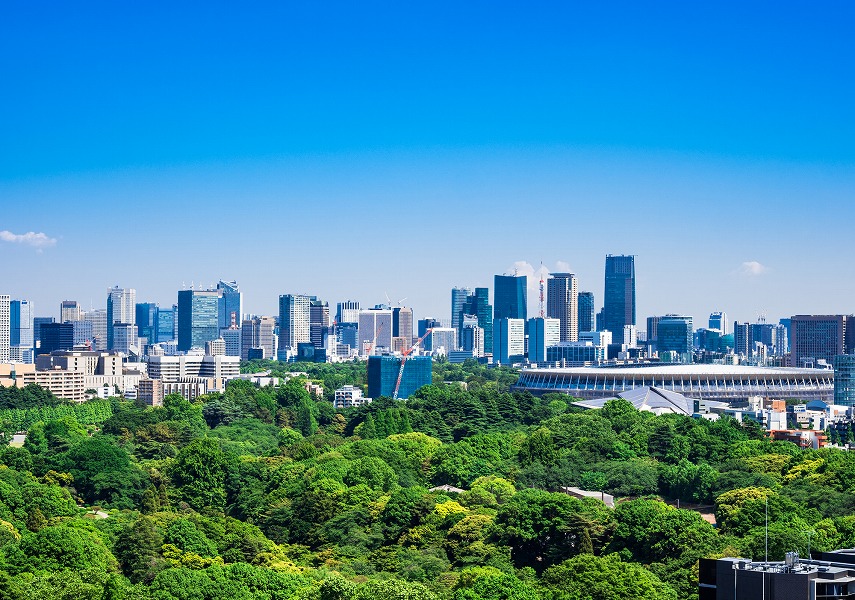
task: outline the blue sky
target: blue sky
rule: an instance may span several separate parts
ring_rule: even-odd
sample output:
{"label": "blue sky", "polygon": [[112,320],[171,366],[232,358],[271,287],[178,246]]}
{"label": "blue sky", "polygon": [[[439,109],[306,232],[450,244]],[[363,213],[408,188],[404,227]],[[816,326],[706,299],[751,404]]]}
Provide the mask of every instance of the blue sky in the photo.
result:
{"label": "blue sky", "polygon": [[452,285],[485,285],[517,263],[573,270],[601,304],[605,253],[637,253],[639,319],[664,312],[692,313],[701,325],[713,309],[747,321],[764,311],[773,319],[799,312],[854,312],[855,268],[851,259],[855,188],[855,43],[851,34],[855,5],[829,1],[817,7],[784,3],[532,3],[259,3],[247,8],[224,3],[149,3],[131,8],[108,3],[55,4],[5,3],[0,19],[0,264],[3,291],[35,301],[39,315],[58,313],[59,300],[71,298],[102,307],[108,285],[136,287],[139,300],[173,303],[182,284],[237,279],[251,312],[271,313],[279,293],[314,293],[332,302],[353,297],[368,305],[404,296],[419,316],[447,316]]}

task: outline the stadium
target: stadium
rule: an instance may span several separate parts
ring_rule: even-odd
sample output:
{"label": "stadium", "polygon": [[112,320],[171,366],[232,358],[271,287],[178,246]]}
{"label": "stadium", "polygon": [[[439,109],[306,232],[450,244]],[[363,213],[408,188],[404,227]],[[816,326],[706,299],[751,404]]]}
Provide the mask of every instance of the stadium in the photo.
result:
{"label": "stadium", "polygon": [[683,394],[692,398],[725,402],[740,401],[758,395],[777,399],[820,400],[832,403],[834,396],[834,372],[830,370],[794,368],[771,368],[744,366],[701,364],[680,365],[555,368],[527,368],[522,370],[518,382],[512,387],[516,391],[528,391],[536,395],[552,392],[564,393],[583,399],[611,398],[620,392],[642,387],[654,387]]}

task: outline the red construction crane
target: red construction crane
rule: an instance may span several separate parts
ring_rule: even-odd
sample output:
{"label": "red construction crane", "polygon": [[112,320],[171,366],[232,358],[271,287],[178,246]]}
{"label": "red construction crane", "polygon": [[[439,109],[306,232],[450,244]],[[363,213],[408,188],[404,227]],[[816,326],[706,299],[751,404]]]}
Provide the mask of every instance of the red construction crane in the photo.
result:
{"label": "red construction crane", "polygon": [[366,355],[370,356],[376,345],[378,335],[382,330],[385,324],[386,323],[380,323],[376,328],[374,332],[374,336],[372,342],[369,346]]}
{"label": "red construction crane", "polygon": [[396,383],[393,394],[393,399],[397,401],[400,386],[402,379],[405,364],[409,356],[431,332],[433,328],[429,328],[412,346],[402,354],[400,367]]}

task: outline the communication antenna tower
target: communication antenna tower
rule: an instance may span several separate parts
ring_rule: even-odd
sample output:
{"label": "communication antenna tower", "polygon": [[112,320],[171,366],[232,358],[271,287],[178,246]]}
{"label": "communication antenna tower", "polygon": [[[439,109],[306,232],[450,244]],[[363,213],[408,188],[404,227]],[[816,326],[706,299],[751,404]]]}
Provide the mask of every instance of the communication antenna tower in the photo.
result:
{"label": "communication antenna tower", "polygon": [[541,262],[540,274],[539,291],[539,306],[540,318],[544,318],[545,314],[544,309],[545,296],[544,289],[543,266],[542,260]]}

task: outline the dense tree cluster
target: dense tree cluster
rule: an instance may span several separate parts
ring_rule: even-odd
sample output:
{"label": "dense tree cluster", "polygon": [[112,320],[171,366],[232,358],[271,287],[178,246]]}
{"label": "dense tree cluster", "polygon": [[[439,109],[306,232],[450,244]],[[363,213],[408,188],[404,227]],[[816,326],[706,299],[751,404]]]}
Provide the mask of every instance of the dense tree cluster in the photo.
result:
{"label": "dense tree cluster", "polygon": [[[260,388],[244,381],[231,381],[225,392],[190,401],[171,395],[157,409],[119,401],[51,413],[29,424],[25,447],[0,449],[0,598],[257,599],[577,600],[697,598],[697,559],[717,555],[762,556],[765,512],[768,504],[771,559],[793,548],[804,553],[808,534],[815,549],[855,545],[854,460],[849,453],[831,449],[815,451],[765,439],[759,431],[727,419],[711,421],[638,412],[624,401],[612,401],[602,411],[581,412],[563,395],[534,396],[508,392],[508,373],[473,364],[436,366],[435,381],[404,402],[380,397],[368,406],[337,412],[327,400],[312,397],[299,376],[279,386]],[[319,380],[359,385],[365,370],[358,365],[295,365]],[[560,491],[576,485],[622,497],[612,510],[597,498],[578,499]],[[675,508],[677,501],[707,506],[696,511]],[[716,527],[701,515],[715,513]]]}

